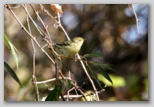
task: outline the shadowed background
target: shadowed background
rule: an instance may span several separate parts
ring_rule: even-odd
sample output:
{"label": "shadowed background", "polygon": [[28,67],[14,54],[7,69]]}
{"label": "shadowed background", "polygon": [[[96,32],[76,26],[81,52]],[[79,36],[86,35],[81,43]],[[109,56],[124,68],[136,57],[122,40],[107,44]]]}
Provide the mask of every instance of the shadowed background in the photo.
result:
{"label": "shadowed background", "polygon": [[[62,5],[63,13],[62,17],[61,17],[63,25],[70,37],[73,38],[77,36],[81,36],[86,40],[80,52],[80,55],[89,54],[93,52],[98,52],[102,54],[102,58],[91,58],[88,60],[94,61],[98,61],[103,64],[107,64],[111,66],[116,72],[106,68],[103,68],[110,74],[116,76],[113,81],[114,85],[114,82],[119,81],[119,85],[122,81],[123,85],[111,86],[106,87],[104,92],[100,96],[102,100],[109,101],[117,101],[122,100],[127,101],[132,100],[130,101],[138,100],[136,101],[148,100],[148,5],[144,4],[140,5],[138,4],[134,5],[137,15],[140,21],[139,26],[140,35],[137,34],[136,21],[132,8],[129,8],[127,4],[120,5],[116,4],[104,5],[106,4],[70,4],[68,5]],[[33,52],[30,39],[24,31],[23,31],[14,18],[7,9],[4,9],[4,31],[12,42],[20,52],[18,55],[19,59],[19,70],[16,72],[24,87],[20,88],[19,86],[11,77],[5,70],[4,75],[4,89],[5,87],[4,96],[4,100],[11,101],[9,100],[22,101],[28,101],[34,100],[34,94],[33,85],[31,84],[32,66],[32,58]],[[53,66],[43,53],[37,47],[36,62],[36,76],[38,81],[49,79],[54,76],[54,70]],[[72,74],[74,77],[83,88],[88,90],[92,89],[91,85],[85,75],[80,65],[73,61],[69,60],[65,63],[67,63],[67,67],[73,71],[76,75]],[[56,43],[60,43],[67,39],[64,34],[60,29],[56,29],[53,25],[53,21],[47,15],[42,12],[40,15],[45,23],[48,24],[50,34],[52,40]],[[8,49],[4,46],[4,57],[6,62],[9,63],[12,68],[16,69],[13,59]],[[26,26],[26,16],[22,9],[14,9],[14,10],[18,17]],[[38,32],[35,32],[35,28],[31,27],[33,32],[32,34],[36,36],[38,41],[43,45],[43,41]],[[40,86],[39,89],[42,97],[47,93],[44,88],[44,86]],[[50,5],[43,5],[48,9],[50,13],[54,15],[54,14],[50,8]],[[35,19],[36,17],[31,9],[29,9],[29,12]],[[38,5],[33,5],[36,10],[40,10]],[[68,69],[63,68],[64,73]],[[35,21],[37,22],[37,18]],[[38,20],[38,24],[40,23]],[[51,52],[47,50],[49,53]]]}

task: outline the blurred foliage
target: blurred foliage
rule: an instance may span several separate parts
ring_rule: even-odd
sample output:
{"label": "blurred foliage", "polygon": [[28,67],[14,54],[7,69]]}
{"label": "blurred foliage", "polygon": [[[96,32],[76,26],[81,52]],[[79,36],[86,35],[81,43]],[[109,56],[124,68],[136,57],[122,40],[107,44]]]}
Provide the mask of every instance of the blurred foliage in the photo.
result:
{"label": "blurred foliage", "polygon": [[99,80],[106,84],[107,86],[120,87],[124,87],[126,85],[125,81],[123,77],[114,75],[110,75],[110,78],[112,78],[113,84],[105,79],[101,74],[97,74]]}
{"label": "blurred foliage", "polygon": [[62,86],[58,80],[56,83],[56,86],[54,88],[49,94],[45,100],[46,101],[59,101],[59,96],[61,95],[62,91]]}
{"label": "blurred foliage", "polygon": [[17,51],[18,51],[15,47],[9,40],[6,34],[4,34],[4,41],[10,51],[10,52],[12,55],[14,59],[15,64],[16,64],[18,70],[18,58],[16,52]]}
{"label": "blurred foliage", "polygon": [[[14,61],[17,67],[17,71],[18,69],[18,58],[15,50],[17,50],[14,45],[10,42],[6,34],[4,34],[4,41],[10,51],[10,52],[12,55],[14,59]],[[20,83],[18,84],[22,87],[21,83],[18,77],[13,69],[5,62],[4,61],[4,66],[10,74],[14,80],[18,83]]]}
{"label": "blurred foliage", "polygon": [[5,67],[12,77],[13,79],[14,77],[14,80],[18,83],[20,83],[18,84],[22,87],[21,83],[19,79],[16,74],[9,65],[5,62],[4,61],[4,65]]}
{"label": "blurred foliage", "polygon": [[[126,4],[62,4],[63,13],[61,18],[64,27],[71,38],[78,36],[85,38],[85,42],[79,54],[85,56],[88,61],[97,62],[101,63],[102,68],[110,77],[114,85],[109,84],[103,80],[104,78],[97,69],[98,68],[90,66],[93,70],[101,82],[101,86],[106,86],[103,93],[99,94],[102,101],[148,101],[148,4],[134,4],[135,9],[138,17],[140,21],[139,24],[140,35],[137,34],[136,21],[132,9]],[[20,55],[18,57],[19,63],[19,67],[16,73],[21,80],[23,88],[20,87],[10,76],[4,69],[4,101],[31,101],[35,100],[35,95],[32,83],[31,84],[32,66],[32,62],[33,52],[30,39],[24,31],[20,27],[10,12],[4,7],[4,31],[15,47],[20,51]],[[37,81],[47,80],[54,77],[54,67],[37,46],[36,49],[36,73]],[[71,76],[78,82],[77,84],[85,90],[92,90],[91,84],[84,73],[79,63],[68,59],[64,62],[67,67],[63,67],[63,72],[68,76],[68,69],[74,72]],[[55,22],[43,12],[39,10],[39,5],[32,5],[40,12],[40,16],[42,17],[44,22],[48,25],[49,32],[52,40],[56,43],[60,43],[67,39],[66,38],[64,33],[61,29],[57,29],[53,26]],[[4,60],[10,65],[12,69],[16,69],[16,65],[13,60],[13,58],[5,44],[4,46]],[[21,6],[20,8],[13,9],[17,15],[27,27],[26,18],[23,10]],[[42,46],[45,45],[41,37],[34,27],[32,27],[32,34],[36,36],[37,40],[39,41]],[[40,98],[42,98],[51,92],[44,88],[39,84]],[[29,6],[29,11],[32,16],[35,20],[36,23],[40,24],[33,12]],[[56,14],[50,10],[50,5],[44,5],[49,11],[52,15]],[[102,53],[88,58],[86,54],[91,55],[91,53]],[[62,94],[66,94],[67,88],[62,89]],[[107,68],[107,66],[102,66],[107,63],[112,69]],[[44,49],[49,53],[51,53],[48,49]],[[50,82],[49,86],[54,86]],[[100,89],[99,84],[96,88]],[[95,78],[94,81],[98,84]],[[61,88],[57,86],[58,90]],[[97,57],[101,55],[103,57]],[[79,99],[74,99],[75,101]]]}

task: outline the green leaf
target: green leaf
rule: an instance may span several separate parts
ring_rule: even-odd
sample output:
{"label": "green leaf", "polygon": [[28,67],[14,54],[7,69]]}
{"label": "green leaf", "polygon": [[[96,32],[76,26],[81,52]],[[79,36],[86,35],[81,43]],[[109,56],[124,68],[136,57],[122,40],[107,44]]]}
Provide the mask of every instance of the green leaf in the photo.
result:
{"label": "green leaf", "polygon": [[5,33],[4,35],[4,39],[5,43],[10,50],[9,40],[7,36],[6,35]]}
{"label": "green leaf", "polygon": [[100,74],[97,74],[99,80],[106,84],[107,86],[120,87],[124,87],[126,84],[126,82],[124,78],[120,76],[112,75],[109,76],[111,77],[113,82],[114,82],[114,84],[110,83],[107,79],[105,79],[103,75],[99,73]]}
{"label": "green leaf", "polygon": [[[5,43],[9,49],[11,53],[13,56],[15,63],[17,67],[18,70],[18,58],[16,53],[17,49],[15,47],[9,40],[6,34],[4,34],[4,39]],[[16,51],[15,52],[15,50],[16,50]]]}
{"label": "green leaf", "polygon": [[102,64],[102,63],[95,61],[94,61],[90,63],[96,66],[101,66]]}
{"label": "green leaf", "polygon": [[94,52],[90,54],[86,54],[82,57],[102,57],[102,54],[100,53]]}
{"label": "green leaf", "polygon": [[59,96],[61,95],[62,91],[62,86],[59,84],[57,84],[54,89],[50,92],[45,101],[59,101]]}
{"label": "green leaf", "polygon": [[101,73],[107,80],[113,84],[113,83],[110,77],[109,76],[106,71],[105,72],[101,66],[96,67],[98,68],[98,69]]}
{"label": "green leaf", "polygon": [[93,71],[91,67],[87,65],[87,66],[91,72],[93,77],[94,77],[96,81],[100,87],[102,89],[103,89],[100,82],[99,83],[99,79],[98,79],[96,74],[95,71]]}
{"label": "green leaf", "polygon": [[116,72],[114,73],[119,73],[117,71],[111,68],[109,64],[103,64],[103,66],[110,70]]}
{"label": "green leaf", "polygon": [[66,88],[70,88],[71,87],[71,83],[69,79],[62,79],[63,82],[64,80],[66,87]]}
{"label": "green leaf", "polygon": [[91,64],[98,66],[102,66],[110,70],[116,72],[114,73],[118,73],[118,72],[111,68],[110,65],[111,64],[103,64],[99,62],[95,61],[96,62],[91,62]]}
{"label": "green leaf", "polygon": [[66,82],[66,87],[69,88],[71,87],[71,82],[69,80],[65,80]]}
{"label": "green leaf", "polygon": [[22,87],[21,83],[19,79],[15,73],[9,65],[5,62],[4,61],[4,65],[7,70],[14,79],[15,81],[16,79],[16,81],[20,86],[21,87]]}
{"label": "green leaf", "polygon": [[111,77],[114,82],[114,87],[124,87],[126,84],[125,79],[123,77],[114,75],[109,76]]}

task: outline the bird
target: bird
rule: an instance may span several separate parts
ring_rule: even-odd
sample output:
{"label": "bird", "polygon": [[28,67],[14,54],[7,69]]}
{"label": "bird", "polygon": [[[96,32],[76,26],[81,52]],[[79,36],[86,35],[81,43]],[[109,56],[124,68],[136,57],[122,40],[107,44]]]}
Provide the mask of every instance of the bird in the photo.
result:
{"label": "bird", "polygon": [[71,40],[64,41],[63,43],[59,44],[57,44],[54,46],[57,53],[61,55],[71,56],[72,57],[76,55],[80,50],[85,40],[84,38],[80,37],[76,37]]}

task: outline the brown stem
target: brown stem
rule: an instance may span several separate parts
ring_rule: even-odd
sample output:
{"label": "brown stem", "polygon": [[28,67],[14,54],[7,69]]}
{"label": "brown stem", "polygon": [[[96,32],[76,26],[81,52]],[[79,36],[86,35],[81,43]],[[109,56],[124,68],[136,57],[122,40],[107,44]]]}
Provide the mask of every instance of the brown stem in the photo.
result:
{"label": "brown stem", "polygon": [[[39,101],[39,92],[38,87],[36,83],[37,82],[35,74],[35,57],[36,53],[35,55],[36,51],[34,44],[34,41],[31,39],[33,51],[33,67],[32,80],[33,85],[34,83],[34,88],[36,95],[36,100]],[[29,16],[27,15],[27,16],[28,29],[30,33],[31,35],[31,30],[29,22]],[[25,9],[28,11],[27,9],[27,5],[25,5]]]}

